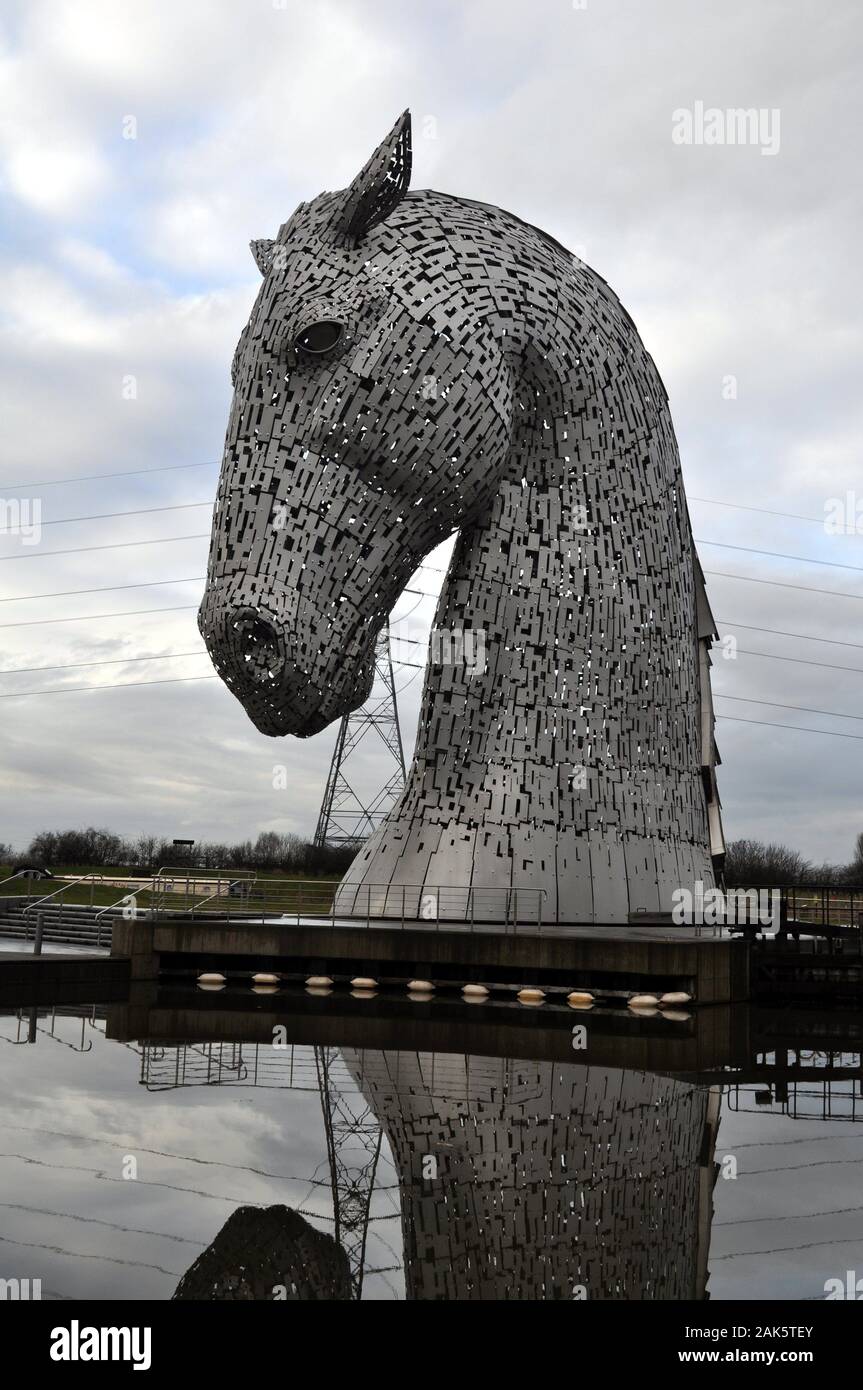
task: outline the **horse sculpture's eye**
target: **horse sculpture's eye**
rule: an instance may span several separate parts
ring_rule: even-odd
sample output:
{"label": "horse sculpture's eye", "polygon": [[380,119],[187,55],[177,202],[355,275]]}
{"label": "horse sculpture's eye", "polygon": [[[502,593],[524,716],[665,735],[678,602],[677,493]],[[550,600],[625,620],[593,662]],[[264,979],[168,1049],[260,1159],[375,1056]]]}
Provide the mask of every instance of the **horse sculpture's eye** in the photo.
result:
{"label": "horse sculpture's eye", "polygon": [[344,325],[334,320],[322,320],[311,324],[301,331],[294,339],[294,346],[306,353],[316,356],[326,354],[336,347],[344,334]]}

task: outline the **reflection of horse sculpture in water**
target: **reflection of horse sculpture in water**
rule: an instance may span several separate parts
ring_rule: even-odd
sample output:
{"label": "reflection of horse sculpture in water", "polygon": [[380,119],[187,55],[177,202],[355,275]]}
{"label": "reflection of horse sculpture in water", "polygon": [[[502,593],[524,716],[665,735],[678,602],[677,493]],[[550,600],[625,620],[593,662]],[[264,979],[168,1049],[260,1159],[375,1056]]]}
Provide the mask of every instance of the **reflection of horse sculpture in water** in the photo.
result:
{"label": "reflection of horse sculpture in water", "polygon": [[550,1299],[689,1300],[705,1298],[719,1092],[648,1073],[543,1062],[456,1055],[365,1051],[344,1057],[385,1130],[399,1174],[407,1297],[415,1299]]}
{"label": "reflection of horse sculpture in water", "polygon": [[[387,1137],[399,1179],[406,1298],[420,1300],[692,1300],[706,1297],[719,1091],[635,1070],[465,1055],[347,1049],[343,1057]],[[350,1299],[353,1295],[348,1258],[341,1246],[287,1207],[239,1208],[179,1283],[176,1299]]]}
{"label": "reflection of horse sculpture in water", "polygon": [[235,391],[219,488],[200,627],[220,673],[263,733],[310,736],[367,699],[372,679],[375,638],[415,569],[441,540],[460,532],[435,617],[437,630],[484,635],[485,663],[429,666],[415,756],[402,799],[358,855],[342,890],[342,907],[361,884],[542,888],[544,921],[625,921],[634,910],[668,910],[674,887],[713,879],[712,858],[723,850],[715,781],[708,651],[714,628],[691,538],[673,429],[662,382],[628,315],[603,280],[547,235],[497,208],[433,192],[409,192],[410,126],[405,115],[349,189],[301,205],[275,238],[252,246],[265,280],[234,358]]}

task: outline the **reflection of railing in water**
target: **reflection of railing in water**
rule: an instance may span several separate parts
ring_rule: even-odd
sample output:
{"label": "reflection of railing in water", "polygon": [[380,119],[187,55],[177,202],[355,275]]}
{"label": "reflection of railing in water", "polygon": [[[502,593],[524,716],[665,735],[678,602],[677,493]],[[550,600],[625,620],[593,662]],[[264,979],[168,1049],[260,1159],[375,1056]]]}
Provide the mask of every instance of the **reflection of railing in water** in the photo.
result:
{"label": "reflection of railing in water", "polygon": [[[104,1030],[98,1027],[99,1022],[104,1024],[107,1014],[104,1006],[92,1005],[85,1009],[80,1006],[53,1006],[49,1009],[34,1005],[29,1007],[11,1010],[7,1013],[0,1013],[0,1021],[4,1016],[14,1020],[16,1036],[12,1038],[1,1034],[2,1040],[16,1045],[35,1044],[39,1035],[77,1052],[89,1052],[93,1046],[93,1041],[85,1036],[88,1028],[101,1034]],[[70,1019],[80,1020],[80,1041],[71,1042],[57,1033],[57,1022]]]}
{"label": "reflection of railing in water", "polygon": [[[318,1092],[320,1087],[315,1045],[293,1044],[282,1047],[272,1044],[223,1042],[162,1044],[143,1042],[141,1049],[141,1081],[150,1090],[164,1090],[196,1085],[239,1085]],[[329,1062],[330,1074],[338,1077],[339,1084],[355,1089],[355,1084],[340,1057]]]}
{"label": "reflection of railing in water", "polygon": [[[863,1121],[863,1078],[860,1053],[801,1052],[797,1054],[797,1065],[806,1067],[810,1074],[800,1077],[778,1076],[761,1084],[730,1084],[727,1088],[727,1102],[730,1111],[749,1113],[763,1113],[795,1119],[858,1122]],[[817,1080],[818,1071],[828,1069],[859,1073],[840,1077],[826,1076]]]}

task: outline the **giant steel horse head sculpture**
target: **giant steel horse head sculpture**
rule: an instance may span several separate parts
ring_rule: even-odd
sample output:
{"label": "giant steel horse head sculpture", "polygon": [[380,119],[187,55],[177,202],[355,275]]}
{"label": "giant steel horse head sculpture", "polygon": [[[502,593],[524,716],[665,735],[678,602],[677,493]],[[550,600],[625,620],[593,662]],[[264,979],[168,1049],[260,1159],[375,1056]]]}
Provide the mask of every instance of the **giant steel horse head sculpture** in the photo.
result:
{"label": "giant steel horse head sculpture", "polygon": [[713,882],[712,858],[722,852],[707,652],[715,631],[693,547],[673,429],[662,382],[629,317],[603,279],[543,232],[498,208],[430,191],[410,191],[410,119],[405,112],[348,189],[302,204],[274,238],[251,245],[264,281],[232,363],[234,395],[215,510],[207,582],[198,622],[216,667],[260,731],[310,737],[366,700],[373,680],[375,639],[413,572],[440,541],[459,532],[435,620],[438,631],[483,634],[485,663],[429,664],[415,755],[402,800],[358,855],[339,893],[344,907],[365,883],[425,889],[443,883],[489,891],[486,915],[494,915],[493,890],[534,889],[544,897],[544,920],[618,922],[641,910],[668,910],[673,888]]}

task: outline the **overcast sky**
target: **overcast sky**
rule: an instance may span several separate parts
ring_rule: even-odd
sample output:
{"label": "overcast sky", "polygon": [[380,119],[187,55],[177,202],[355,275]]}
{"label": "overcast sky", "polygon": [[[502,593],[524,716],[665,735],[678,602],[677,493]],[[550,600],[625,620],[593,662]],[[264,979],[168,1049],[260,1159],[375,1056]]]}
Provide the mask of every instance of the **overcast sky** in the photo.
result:
{"label": "overcast sky", "polygon": [[[862,12],[858,0],[722,0],[531,0],[392,0],[3,0],[0,36],[0,155],[5,230],[0,268],[1,502],[42,503],[42,539],[0,534],[0,637],[0,694],[211,675],[195,621],[230,392],[229,362],[260,282],[247,242],[274,234],[299,201],[347,184],[406,105],[414,115],[414,183],[498,204],[547,230],[593,265],[619,293],[656,360],[670,397],[696,534],[719,627],[739,640],[736,660],[717,655],[714,674],[726,836],[783,840],[815,859],[848,860],[863,816],[863,496],[860,443],[861,305],[859,265]],[[96,824],[126,833],[237,840],[266,829],[313,832],[336,728],[308,741],[263,738],[218,679],[2,700],[2,839],[21,849],[38,828]],[[762,111],[759,137],[749,144],[677,143],[684,117],[697,105]],[[851,490],[861,510],[858,534],[827,534],[824,506]],[[422,673],[399,667],[402,723],[412,745]],[[399,607],[409,638],[426,636],[434,601],[406,595]],[[193,467],[74,484],[63,479],[189,464]],[[170,507],[182,509],[72,522],[66,518]],[[441,575],[423,570],[417,586],[433,593]],[[276,764],[288,766],[288,790],[273,788]],[[746,630],[737,623],[832,641]],[[362,775],[381,772],[370,751]],[[71,663],[118,663],[22,672]]]}

